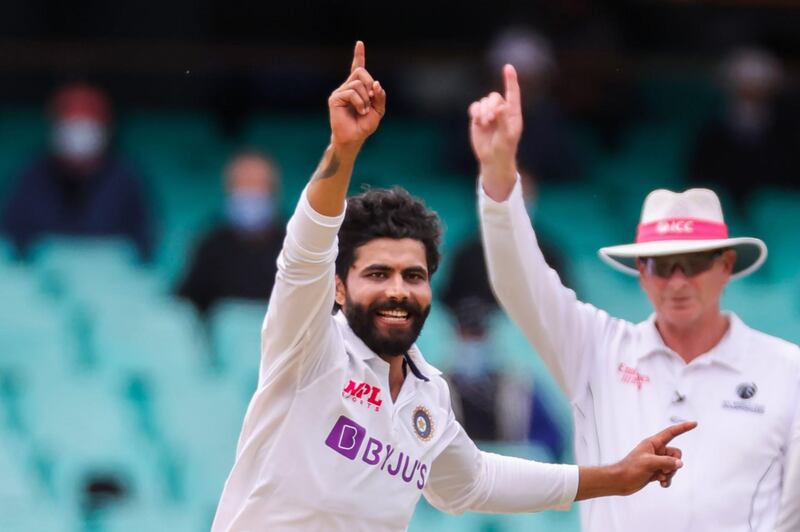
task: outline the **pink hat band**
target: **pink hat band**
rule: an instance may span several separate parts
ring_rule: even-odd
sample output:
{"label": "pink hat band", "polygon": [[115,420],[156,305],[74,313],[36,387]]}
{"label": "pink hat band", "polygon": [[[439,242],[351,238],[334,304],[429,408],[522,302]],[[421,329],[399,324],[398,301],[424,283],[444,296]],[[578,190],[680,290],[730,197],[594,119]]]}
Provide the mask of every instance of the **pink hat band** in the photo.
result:
{"label": "pink hat band", "polygon": [[705,240],[728,239],[728,228],[725,223],[694,218],[668,218],[644,224],[639,224],[637,228],[636,243],[671,240]]}

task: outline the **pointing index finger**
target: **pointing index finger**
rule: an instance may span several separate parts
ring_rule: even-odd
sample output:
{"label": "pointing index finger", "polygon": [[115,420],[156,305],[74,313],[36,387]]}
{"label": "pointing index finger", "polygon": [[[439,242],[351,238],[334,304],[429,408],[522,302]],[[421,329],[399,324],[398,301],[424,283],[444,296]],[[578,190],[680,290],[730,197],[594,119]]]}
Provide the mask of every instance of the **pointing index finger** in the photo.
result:
{"label": "pointing index finger", "polygon": [[513,110],[521,112],[521,101],[520,90],[516,70],[511,64],[505,64],[503,71],[505,86],[505,99],[511,108]]}
{"label": "pointing index finger", "polygon": [[697,422],[691,421],[677,424],[668,427],[651,438],[651,441],[658,447],[664,447],[674,438],[697,427]]}
{"label": "pointing index finger", "polygon": [[365,67],[365,46],[363,41],[358,40],[355,45],[352,64],[351,65],[351,73],[360,67]]}

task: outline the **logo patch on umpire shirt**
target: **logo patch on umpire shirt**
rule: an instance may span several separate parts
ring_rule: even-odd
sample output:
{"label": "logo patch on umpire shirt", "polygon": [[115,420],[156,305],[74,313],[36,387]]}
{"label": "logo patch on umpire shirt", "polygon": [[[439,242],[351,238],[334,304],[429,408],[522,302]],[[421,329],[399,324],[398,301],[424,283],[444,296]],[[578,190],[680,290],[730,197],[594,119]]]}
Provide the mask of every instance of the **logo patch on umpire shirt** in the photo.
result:
{"label": "logo patch on umpire shirt", "polygon": [[426,408],[422,406],[418,406],[414,411],[412,417],[414,430],[419,438],[424,441],[429,441],[432,437],[435,428],[431,416],[430,411]]}
{"label": "logo patch on umpire shirt", "polygon": [[737,388],[737,395],[741,398],[746,400],[752,398],[756,393],[758,389],[755,383],[741,383]]}
{"label": "logo patch on umpire shirt", "polygon": [[765,406],[762,404],[756,404],[749,400],[756,395],[758,389],[755,383],[751,382],[752,383],[742,383],[737,386],[736,393],[741,400],[733,401],[723,400],[723,408],[744,411],[762,415],[765,411]]}

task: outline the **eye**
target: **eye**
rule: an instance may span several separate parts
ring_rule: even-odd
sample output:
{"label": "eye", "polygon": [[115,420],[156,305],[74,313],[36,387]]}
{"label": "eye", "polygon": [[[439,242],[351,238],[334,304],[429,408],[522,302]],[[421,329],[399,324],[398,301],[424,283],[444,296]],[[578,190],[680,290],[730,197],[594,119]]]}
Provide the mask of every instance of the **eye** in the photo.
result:
{"label": "eye", "polygon": [[379,271],[374,271],[367,273],[367,277],[370,278],[377,278],[375,279],[385,278],[386,276],[385,272]]}
{"label": "eye", "polygon": [[407,279],[414,282],[420,282],[425,281],[426,277],[425,275],[419,272],[412,272],[414,273],[410,273],[406,274],[406,279]]}

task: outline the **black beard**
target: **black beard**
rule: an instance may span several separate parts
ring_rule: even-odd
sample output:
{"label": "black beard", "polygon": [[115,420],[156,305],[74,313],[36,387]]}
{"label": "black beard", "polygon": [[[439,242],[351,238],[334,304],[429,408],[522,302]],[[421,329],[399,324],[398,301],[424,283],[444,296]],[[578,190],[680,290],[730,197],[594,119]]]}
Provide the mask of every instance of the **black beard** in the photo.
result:
{"label": "black beard", "polygon": [[[419,335],[430,310],[430,305],[423,309],[418,303],[410,301],[389,301],[375,302],[367,307],[353,302],[348,295],[346,299],[346,304],[343,310],[349,325],[358,337],[376,354],[391,356],[400,356],[407,352]],[[380,311],[392,309],[402,310],[408,313],[410,327],[406,330],[399,330],[391,331],[387,334],[380,332],[375,325],[374,321]]]}

